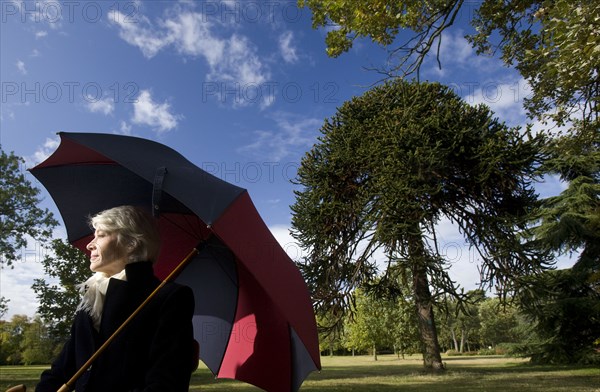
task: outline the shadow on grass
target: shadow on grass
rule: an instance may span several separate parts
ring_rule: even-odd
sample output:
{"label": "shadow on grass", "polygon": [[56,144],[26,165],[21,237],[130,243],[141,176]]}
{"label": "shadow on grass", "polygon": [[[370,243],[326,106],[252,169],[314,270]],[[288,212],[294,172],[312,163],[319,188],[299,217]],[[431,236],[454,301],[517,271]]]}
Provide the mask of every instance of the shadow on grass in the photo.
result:
{"label": "shadow on grass", "polygon": [[[341,366],[327,366],[320,372],[311,373],[299,392],[343,392],[350,391],[373,392],[411,391],[424,392],[445,392],[449,391],[472,392],[539,392],[584,392],[599,391],[600,370],[594,368],[569,366],[562,367],[552,366],[537,366],[526,364],[499,364],[489,365],[478,363],[474,366],[456,361],[457,366],[449,366],[450,369],[440,374],[435,374],[425,371],[418,363],[391,365],[369,364]],[[228,380],[215,380],[208,371],[200,371],[195,373],[190,391],[259,391],[260,389],[240,382]]]}

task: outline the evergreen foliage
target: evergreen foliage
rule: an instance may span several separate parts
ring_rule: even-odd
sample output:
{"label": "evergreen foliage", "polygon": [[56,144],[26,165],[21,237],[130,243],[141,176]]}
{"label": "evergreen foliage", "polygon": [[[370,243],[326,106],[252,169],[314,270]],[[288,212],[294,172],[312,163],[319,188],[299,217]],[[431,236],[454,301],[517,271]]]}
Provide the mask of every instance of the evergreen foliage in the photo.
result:
{"label": "evergreen foliage", "polygon": [[300,266],[311,290],[318,312],[327,313],[339,322],[351,307],[353,290],[374,282],[378,272],[373,256],[376,251],[382,251],[389,263],[377,285],[392,288],[402,285],[411,289],[417,311],[426,366],[441,367],[432,305],[442,293],[458,293],[447,273],[448,262],[438,251],[436,225],[443,217],[458,225],[467,242],[481,254],[483,284],[507,291],[515,289],[519,277],[537,273],[547,267],[544,255],[523,244],[521,233],[527,229],[527,219],[537,206],[532,184],[539,166],[544,138],[519,129],[512,129],[499,122],[486,106],[473,107],[466,104],[447,87],[434,83],[420,83],[397,80],[375,88],[363,95],[343,104],[334,117],[325,121],[318,144],[302,159],[297,181],[304,188],[296,193],[296,201],[292,208],[293,235],[309,253]]}

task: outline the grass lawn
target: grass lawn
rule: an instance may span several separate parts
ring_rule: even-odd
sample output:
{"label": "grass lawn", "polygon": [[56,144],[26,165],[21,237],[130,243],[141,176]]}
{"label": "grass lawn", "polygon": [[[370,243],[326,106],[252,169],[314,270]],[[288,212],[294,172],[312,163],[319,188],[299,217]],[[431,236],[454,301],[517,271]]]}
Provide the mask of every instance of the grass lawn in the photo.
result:
{"label": "grass lawn", "polygon": [[[376,392],[407,391],[440,392],[444,391],[479,392],[525,392],[529,391],[558,392],[600,392],[600,369],[591,367],[575,366],[533,366],[520,359],[490,356],[480,357],[444,357],[448,371],[440,375],[429,374],[423,370],[420,357],[416,356],[399,359],[394,356],[379,356],[379,360],[375,361],[369,356],[346,357],[322,357],[323,370],[319,373],[312,373],[301,388],[301,392],[338,392],[353,391]],[[216,380],[206,368],[202,366],[193,374],[190,391],[260,391],[255,387],[233,380]],[[10,367],[0,367],[0,392],[4,392],[8,387],[18,384],[26,384],[29,390],[33,390],[35,384],[45,366],[24,366]]]}

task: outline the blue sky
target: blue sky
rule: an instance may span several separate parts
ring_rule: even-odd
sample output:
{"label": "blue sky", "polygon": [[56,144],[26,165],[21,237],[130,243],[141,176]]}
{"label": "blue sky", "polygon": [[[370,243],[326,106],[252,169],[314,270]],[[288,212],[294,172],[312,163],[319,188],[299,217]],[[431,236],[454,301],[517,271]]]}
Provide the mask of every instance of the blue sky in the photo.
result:
{"label": "blue sky", "polygon": [[[0,0],[0,142],[3,149],[24,157],[29,168],[49,155],[57,146],[59,131],[117,133],[143,137],[167,144],[212,174],[249,190],[260,214],[292,258],[303,255],[288,236],[294,187],[291,183],[303,154],[316,142],[320,126],[344,101],[361,94],[382,77],[364,68],[384,65],[387,52],[366,40],[357,41],[351,51],[335,59],[325,56],[325,30],[312,30],[309,9],[298,9],[294,1],[24,1]],[[486,103],[511,126],[526,124],[521,104],[529,89],[516,72],[503,66],[498,59],[477,56],[462,37],[469,29],[465,21],[475,8],[467,3],[458,23],[443,38],[441,48],[442,70],[431,57],[421,70],[421,79],[447,83],[470,104]],[[0,270],[0,294],[10,299],[8,315],[35,313],[35,297],[30,288],[34,278],[42,274],[38,260],[43,252],[39,246],[31,243],[14,269]],[[473,288],[477,277],[475,261],[464,247],[464,242],[448,224],[440,227],[447,251],[456,259],[452,273],[466,288]],[[558,193],[562,185],[551,178],[537,188],[543,196]],[[56,210],[48,196],[43,206]],[[60,227],[55,235],[65,235]]]}

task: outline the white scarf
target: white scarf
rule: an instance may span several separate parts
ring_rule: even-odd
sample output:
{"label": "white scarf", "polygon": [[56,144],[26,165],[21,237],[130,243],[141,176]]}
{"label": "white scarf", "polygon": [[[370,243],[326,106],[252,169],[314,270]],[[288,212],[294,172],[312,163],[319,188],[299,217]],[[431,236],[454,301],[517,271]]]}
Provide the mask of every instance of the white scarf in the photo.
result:
{"label": "white scarf", "polygon": [[79,291],[83,293],[83,296],[81,301],[77,308],[77,311],[83,310],[91,316],[95,329],[99,330],[103,310],[104,302],[109,282],[111,278],[122,280],[126,280],[126,271],[124,270],[112,276],[109,276],[103,272],[98,272],[93,275],[85,282],[76,286]]}

